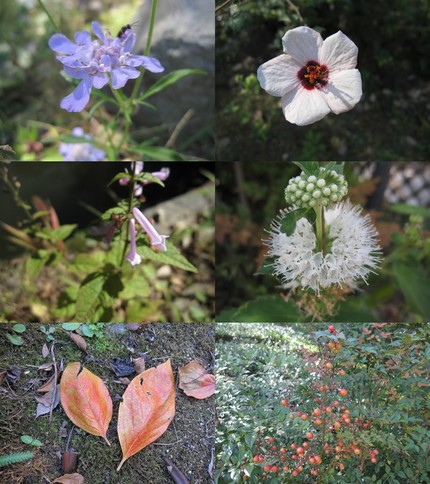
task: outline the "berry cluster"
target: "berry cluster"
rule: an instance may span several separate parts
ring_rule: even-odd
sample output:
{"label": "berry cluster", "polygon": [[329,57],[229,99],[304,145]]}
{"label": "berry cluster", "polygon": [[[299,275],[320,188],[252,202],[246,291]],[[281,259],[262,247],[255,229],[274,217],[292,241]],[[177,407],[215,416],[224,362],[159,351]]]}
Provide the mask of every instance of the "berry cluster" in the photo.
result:
{"label": "berry cluster", "polygon": [[327,170],[323,167],[320,167],[318,176],[312,175],[308,176],[303,171],[301,175],[291,179],[288,184],[285,190],[285,198],[288,204],[294,204],[300,208],[313,208],[319,205],[326,207],[330,206],[334,203],[341,201],[343,197],[347,194],[348,185],[343,175],[339,174],[333,170]]}
{"label": "berry cluster", "polygon": [[[339,475],[346,472],[346,466],[358,466],[362,469],[367,459],[374,465],[377,461],[378,450],[370,446],[363,433],[371,427],[371,422],[363,416],[358,415],[353,402],[349,400],[348,392],[339,379],[345,376],[346,372],[340,365],[336,356],[342,349],[343,338],[334,325],[327,327],[330,337],[321,348],[320,358],[315,361],[316,366],[315,371],[321,378],[313,383],[314,406],[307,408],[307,412],[300,411],[298,406],[290,403],[290,399],[286,397],[280,401],[280,405],[289,411],[290,427],[296,429],[294,439],[291,433],[282,436],[282,432],[257,439],[252,462],[261,469],[259,477],[260,481],[269,481],[275,474],[284,482],[303,474],[306,479],[322,478],[333,468]],[[250,479],[244,471],[242,478],[244,482]]]}

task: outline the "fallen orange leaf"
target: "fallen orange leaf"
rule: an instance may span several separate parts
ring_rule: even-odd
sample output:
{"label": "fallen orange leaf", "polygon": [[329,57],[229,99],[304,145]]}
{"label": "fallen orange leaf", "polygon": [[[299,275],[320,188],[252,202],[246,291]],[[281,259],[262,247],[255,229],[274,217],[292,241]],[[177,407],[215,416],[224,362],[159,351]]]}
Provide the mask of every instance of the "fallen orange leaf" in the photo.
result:
{"label": "fallen orange leaf", "polygon": [[214,394],[215,390],[215,376],[207,373],[204,367],[197,361],[193,360],[185,366],[178,368],[179,380],[179,388],[181,388],[187,396],[193,397],[197,399],[204,399]]}
{"label": "fallen orange leaf", "polygon": [[128,386],[123,395],[123,400],[119,405],[118,426],[118,432],[123,458],[117,468],[118,472],[127,459],[160,437],[166,430],[170,424],[175,414],[175,396],[174,379],[170,359],[155,368],[148,369],[135,377]]}
{"label": "fallen orange leaf", "polygon": [[74,424],[91,434],[103,437],[109,446],[110,444],[106,436],[107,430],[112,417],[112,401],[107,388],[102,380],[96,375],[85,368],[79,373],[80,367],[80,362],[73,362],[68,365],[63,373],[60,384],[60,391],[61,403],[66,414]]}

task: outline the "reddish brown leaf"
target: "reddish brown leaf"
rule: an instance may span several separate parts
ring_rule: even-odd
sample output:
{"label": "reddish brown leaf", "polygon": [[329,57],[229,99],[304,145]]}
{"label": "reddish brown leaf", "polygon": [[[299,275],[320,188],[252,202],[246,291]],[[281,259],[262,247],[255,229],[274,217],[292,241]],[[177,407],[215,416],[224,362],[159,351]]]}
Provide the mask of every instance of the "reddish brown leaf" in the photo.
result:
{"label": "reddish brown leaf", "polygon": [[60,389],[61,403],[67,415],[74,424],[91,434],[103,437],[109,445],[106,435],[112,416],[112,401],[107,388],[100,378],[85,368],[79,373],[80,367],[80,362],[73,362],[68,365],[63,373],[60,384]]}
{"label": "reddish brown leaf", "polygon": [[76,470],[77,466],[78,456],[76,452],[72,449],[63,453],[62,458],[62,467],[63,471],[67,474],[73,473]]}
{"label": "reddish brown leaf", "polygon": [[52,481],[53,483],[72,484],[83,484],[84,482],[84,477],[81,475],[77,473],[72,473],[74,474],[66,474]]}
{"label": "reddish brown leaf", "polygon": [[127,459],[160,437],[167,429],[175,414],[175,396],[174,379],[170,359],[155,368],[148,369],[135,377],[125,391],[119,407],[118,424],[118,433],[123,455],[123,458],[118,467],[118,471]]}
{"label": "reddish brown leaf", "polygon": [[72,332],[67,332],[68,335],[74,342],[82,351],[87,352],[87,345],[85,339],[80,335],[76,333]]}
{"label": "reddish brown leaf", "polygon": [[167,469],[175,483],[178,484],[189,484],[189,481],[179,468],[168,458],[163,456],[163,458],[167,466]]}
{"label": "reddish brown leaf", "polygon": [[188,364],[178,369],[179,377],[179,388],[181,388],[187,396],[193,397],[197,399],[204,399],[214,394],[215,390],[215,376],[207,373],[203,366],[198,361],[194,360]]}

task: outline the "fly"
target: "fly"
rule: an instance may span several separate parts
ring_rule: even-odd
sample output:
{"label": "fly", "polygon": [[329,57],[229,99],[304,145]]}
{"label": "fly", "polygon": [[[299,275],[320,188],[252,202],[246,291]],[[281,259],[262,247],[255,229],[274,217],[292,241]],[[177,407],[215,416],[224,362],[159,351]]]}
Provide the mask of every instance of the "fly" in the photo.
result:
{"label": "fly", "polygon": [[130,29],[131,31],[132,26],[137,24],[137,22],[133,23],[124,25],[118,32],[117,34],[117,38],[123,39],[127,34]]}

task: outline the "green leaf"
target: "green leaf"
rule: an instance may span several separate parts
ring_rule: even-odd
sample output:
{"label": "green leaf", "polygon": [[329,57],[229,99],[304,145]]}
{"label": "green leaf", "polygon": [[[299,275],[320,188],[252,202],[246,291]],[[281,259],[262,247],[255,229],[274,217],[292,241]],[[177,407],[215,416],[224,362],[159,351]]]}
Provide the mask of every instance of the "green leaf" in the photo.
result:
{"label": "green leaf", "polygon": [[23,340],[20,336],[14,334],[6,333],[6,337],[10,342],[11,343],[16,346],[20,346],[23,345],[24,341]]}
{"label": "green leaf", "polygon": [[161,78],[156,82],[139,97],[139,101],[146,99],[155,94],[167,88],[176,83],[183,78],[190,75],[204,75],[208,74],[205,71],[197,69],[181,69],[172,72],[166,75]]}
{"label": "green leaf", "polygon": [[305,216],[309,209],[305,208],[301,208],[292,211],[285,214],[282,220],[280,227],[281,231],[287,235],[287,236],[291,236],[294,232],[296,227],[297,221]]}
{"label": "green leaf", "polygon": [[123,300],[130,300],[136,297],[141,298],[145,298],[150,296],[151,290],[147,280],[145,279],[137,268],[135,268],[131,278],[125,281],[124,288],[118,296]]}
{"label": "green leaf", "polygon": [[78,329],[81,325],[83,323],[74,323],[70,322],[72,323],[62,323],[62,328],[66,330],[67,331],[74,331]]}
{"label": "green leaf", "polygon": [[24,333],[26,330],[26,326],[24,324],[18,323],[20,324],[15,324],[12,328],[14,332],[19,333]]}
{"label": "green leaf", "polygon": [[284,300],[279,296],[262,296],[243,305],[234,313],[232,321],[237,322],[297,322],[303,320],[297,307],[293,304]]}
{"label": "green leaf", "polygon": [[98,302],[106,279],[106,275],[98,271],[87,276],[81,284],[78,293],[76,304],[76,313],[75,318],[84,321],[90,320],[93,313]]}
{"label": "green leaf", "polygon": [[150,247],[146,246],[139,246],[138,251],[142,258],[146,258],[162,264],[166,264],[177,267],[184,270],[195,273],[197,272],[197,268],[183,257],[175,246],[168,241],[167,242],[167,252],[157,252],[153,251]]}
{"label": "green leaf", "polygon": [[44,445],[40,440],[36,439],[35,439],[31,442],[31,446],[32,445],[36,447],[40,447]]}
{"label": "green leaf", "polygon": [[71,235],[72,232],[77,228],[77,224],[71,224],[67,225],[63,225],[59,227],[59,228],[52,231],[50,235],[51,235],[53,241],[55,242],[64,240]]}
{"label": "green leaf", "polygon": [[417,264],[400,263],[399,262],[393,265],[393,274],[402,292],[411,311],[415,312],[424,318],[430,317],[430,286],[428,283],[428,276],[423,268]]}
{"label": "green leaf", "polygon": [[319,172],[319,163],[317,162],[294,162],[294,164],[298,166],[307,176],[313,175],[317,175]]}
{"label": "green leaf", "polygon": [[88,324],[84,323],[83,325],[82,323],[81,330],[82,334],[87,337],[92,337],[94,336],[94,332],[90,326]]}
{"label": "green leaf", "polygon": [[12,464],[17,463],[33,458],[34,454],[31,452],[18,452],[20,453],[16,453],[5,455],[0,456],[0,467],[1,467]]}
{"label": "green leaf", "polygon": [[20,438],[21,441],[26,444],[31,444],[33,440],[33,437],[29,435],[22,435]]}
{"label": "green leaf", "polygon": [[424,207],[406,204],[395,204],[390,207],[393,211],[400,214],[411,215],[416,215],[420,216],[424,218],[429,218],[430,216],[430,210]]}
{"label": "green leaf", "polygon": [[154,161],[184,161],[184,158],[177,152],[175,150],[163,147],[146,145],[139,145],[134,150],[143,157],[145,157],[149,160]]}
{"label": "green leaf", "polygon": [[38,251],[38,253],[33,255],[27,259],[26,264],[26,273],[29,279],[32,280],[36,277],[44,266],[50,261],[52,254],[46,251]]}

